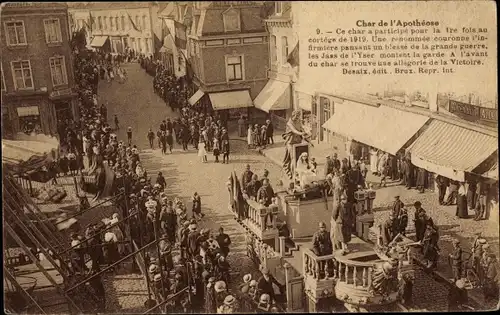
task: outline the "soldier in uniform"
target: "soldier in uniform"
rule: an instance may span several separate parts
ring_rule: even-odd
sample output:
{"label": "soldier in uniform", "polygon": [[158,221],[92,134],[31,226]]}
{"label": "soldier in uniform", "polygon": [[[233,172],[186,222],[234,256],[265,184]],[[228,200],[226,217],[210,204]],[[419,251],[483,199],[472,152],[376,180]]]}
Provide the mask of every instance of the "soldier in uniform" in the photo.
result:
{"label": "soldier in uniform", "polygon": [[[333,245],[331,240],[330,233],[326,229],[326,225],[324,222],[320,222],[318,231],[314,233],[312,241],[313,245],[313,251],[316,255],[320,256],[329,255],[333,253]],[[319,267],[320,269],[320,273],[324,272],[324,263],[322,260]]]}
{"label": "soldier in uniform", "polygon": [[[275,195],[273,189],[270,187],[268,179],[265,179],[262,186],[257,192],[256,200],[261,204],[267,207],[271,205],[272,203],[272,199]],[[267,225],[268,219],[272,222],[272,214],[268,212],[264,220],[264,221]]]}
{"label": "soldier in uniform", "polygon": [[451,262],[453,275],[454,278],[453,278],[455,282],[462,278],[462,250],[460,246],[460,243],[458,239],[453,239],[452,244],[453,242],[453,250],[451,254],[450,255]]}
{"label": "soldier in uniform", "polygon": [[247,163],[245,171],[242,173],[241,178],[241,186],[244,190],[246,188],[248,183],[251,181],[254,174],[252,171],[251,171],[249,163],[248,165]]}
{"label": "soldier in uniform", "polygon": [[425,231],[427,217],[426,216],[426,212],[421,206],[421,202],[417,200],[414,204],[415,210],[415,215],[414,219],[416,232],[416,240],[420,242],[423,238]]}
{"label": "soldier in uniform", "polygon": [[395,200],[392,207],[392,213],[391,211],[394,220],[393,221],[393,232],[398,233],[400,229],[399,230],[400,224],[400,218],[402,211],[404,207],[404,203],[400,200],[400,196],[399,195],[395,196]]}

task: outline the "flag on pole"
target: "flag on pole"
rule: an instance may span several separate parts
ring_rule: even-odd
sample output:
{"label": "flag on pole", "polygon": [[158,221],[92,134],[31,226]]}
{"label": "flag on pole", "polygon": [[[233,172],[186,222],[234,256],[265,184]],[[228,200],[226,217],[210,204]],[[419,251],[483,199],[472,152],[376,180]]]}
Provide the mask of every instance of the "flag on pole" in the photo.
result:
{"label": "flag on pole", "polygon": [[182,49],[186,49],[187,42],[186,27],[185,25],[176,21],[174,21],[175,29],[175,44],[178,48]]}
{"label": "flag on pole", "polygon": [[297,43],[297,44],[293,50],[290,54],[287,59],[287,62],[293,67],[295,67],[299,65],[299,43]]}
{"label": "flag on pole", "polygon": [[162,47],[164,45],[164,41],[166,36],[171,35],[171,33],[164,19],[162,19],[162,23],[161,34],[162,38],[161,39],[161,43]]}
{"label": "flag on pole", "polygon": [[127,12],[128,17],[131,24],[133,28],[137,31],[141,32],[141,31],[135,23],[129,13]]}
{"label": "flag on pole", "polygon": [[89,13],[90,19],[90,25],[89,27],[91,32],[93,31],[94,27],[93,27],[95,23],[95,19],[92,15],[90,11]]}

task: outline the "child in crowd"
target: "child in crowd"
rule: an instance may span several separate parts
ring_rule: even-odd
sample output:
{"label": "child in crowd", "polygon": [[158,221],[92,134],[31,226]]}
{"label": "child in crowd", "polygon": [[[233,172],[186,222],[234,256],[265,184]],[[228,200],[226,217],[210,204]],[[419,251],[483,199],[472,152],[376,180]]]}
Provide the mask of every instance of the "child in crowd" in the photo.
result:
{"label": "child in crowd", "polygon": [[198,149],[198,156],[201,157],[201,160],[203,163],[207,163],[207,152],[205,148],[205,143],[202,137],[199,138]]}
{"label": "child in crowd", "polygon": [[213,140],[213,154],[215,157],[215,163],[219,163],[220,147],[219,139],[215,138]]}

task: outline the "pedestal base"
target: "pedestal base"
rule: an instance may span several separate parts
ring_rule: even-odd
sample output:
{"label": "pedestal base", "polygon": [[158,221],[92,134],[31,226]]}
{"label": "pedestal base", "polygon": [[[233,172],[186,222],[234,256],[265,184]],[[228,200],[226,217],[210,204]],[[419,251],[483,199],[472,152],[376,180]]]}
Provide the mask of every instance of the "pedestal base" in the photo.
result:
{"label": "pedestal base", "polygon": [[310,200],[296,200],[286,199],[286,211],[284,211],[287,225],[289,228],[293,238],[299,238],[310,237],[318,230],[318,226],[321,221],[327,224],[330,222],[333,204],[333,197],[328,197],[327,199],[321,198]]}

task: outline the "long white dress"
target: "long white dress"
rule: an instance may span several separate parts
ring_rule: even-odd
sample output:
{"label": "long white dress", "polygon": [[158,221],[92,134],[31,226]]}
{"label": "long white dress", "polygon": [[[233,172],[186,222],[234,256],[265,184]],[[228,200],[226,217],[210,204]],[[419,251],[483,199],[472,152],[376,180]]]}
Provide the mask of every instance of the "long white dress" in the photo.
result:
{"label": "long white dress", "polygon": [[198,145],[198,156],[201,157],[206,156],[207,154],[205,147],[205,143],[201,142]]}
{"label": "long white dress", "polygon": [[247,132],[247,143],[249,146],[253,144],[253,136],[252,138],[253,131],[250,127]]}
{"label": "long white dress", "polygon": [[308,185],[317,180],[317,175],[313,172],[311,167],[308,168],[308,162],[303,161],[300,157],[296,165],[295,172],[296,172],[302,188],[306,185]]}
{"label": "long white dress", "polygon": [[370,170],[372,174],[377,172],[378,157],[377,152],[376,150],[370,150]]}

